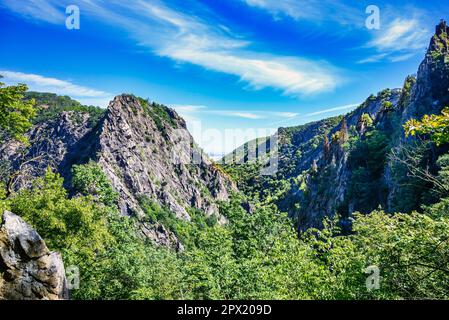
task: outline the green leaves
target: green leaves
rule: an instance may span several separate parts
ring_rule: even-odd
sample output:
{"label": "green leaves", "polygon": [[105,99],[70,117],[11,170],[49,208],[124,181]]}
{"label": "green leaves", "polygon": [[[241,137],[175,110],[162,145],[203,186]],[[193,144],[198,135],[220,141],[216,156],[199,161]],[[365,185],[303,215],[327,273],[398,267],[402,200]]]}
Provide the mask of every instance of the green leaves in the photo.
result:
{"label": "green leaves", "polygon": [[[368,215],[356,214],[353,227],[354,234],[347,236],[340,236],[330,223],[322,231],[310,230],[301,240],[309,246],[316,258],[315,262],[328,272],[323,272],[324,282],[319,289],[319,297],[326,299],[447,299],[449,295],[449,262],[449,219],[441,215],[447,208],[447,204],[441,209],[438,205],[439,215],[434,212],[433,217],[418,213],[389,215],[382,211],[375,211]],[[380,271],[380,290],[368,291],[365,285],[367,276],[363,271],[369,266],[376,266]]]}
{"label": "green leaves", "polygon": [[32,125],[31,121],[36,114],[36,110],[34,108],[34,100],[31,100],[24,102],[23,99],[25,93],[28,89],[26,85],[22,84],[14,86],[6,86],[0,82],[0,141],[11,138],[24,143],[28,142],[24,134],[30,129]]}
{"label": "green leaves", "polygon": [[367,128],[369,128],[373,126],[373,120],[369,113],[363,113],[361,117],[361,120]]}
{"label": "green leaves", "polygon": [[66,266],[76,265],[81,271],[81,291],[86,290],[90,292],[95,291],[97,278],[93,280],[93,270],[98,264],[100,255],[105,252],[112,240],[107,225],[108,208],[97,205],[88,198],[84,197],[69,199],[66,191],[63,187],[63,181],[61,177],[48,169],[44,177],[36,179],[30,189],[23,189],[9,198],[0,202],[10,210],[19,215],[26,221],[32,225],[43,238],[50,249],[61,252]]}
{"label": "green leaves", "polygon": [[449,219],[441,217],[434,219],[427,215],[417,213],[407,214],[398,214],[391,216],[387,215],[383,212],[374,212],[368,217],[359,217],[354,229],[358,236],[354,236],[354,241],[360,249],[364,251],[368,257],[376,257],[377,261],[373,261],[382,271],[383,280],[381,292],[390,298],[412,299],[416,298],[439,299],[447,299],[449,295],[449,279],[447,271],[449,254]]}
{"label": "green leaves", "polygon": [[353,150],[351,150],[349,158],[349,165],[352,170],[353,176],[350,182],[349,187],[348,198],[353,200],[356,206],[355,210],[361,211],[364,213],[368,213],[377,207],[381,203],[385,197],[385,187],[383,179],[383,173],[387,160],[387,150],[389,142],[388,138],[382,133],[376,130],[373,130],[366,133],[365,137],[361,140],[357,141]]}
{"label": "green leaves", "polygon": [[75,119],[81,121],[81,114],[88,114],[89,116],[88,125],[93,128],[105,114],[106,110],[99,107],[83,105],[67,96],[59,96],[52,93],[30,92],[26,92],[25,96],[25,100],[33,100],[36,102],[37,114],[32,123],[39,123],[55,119],[63,112],[72,112]]}
{"label": "green leaves", "polygon": [[444,108],[440,115],[425,115],[420,122],[414,119],[409,120],[404,126],[406,136],[414,136],[418,134],[423,135],[430,134],[432,140],[439,146],[445,143],[449,143],[449,108]]}
{"label": "green leaves", "polygon": [[384,101],[382,104],[383,110],[392,110],[394,107],[393,103],[389,101]]}
{"label": "green leaves", "polygon": [[90,258],[95,258],[96,252],[103,250],[107,244],[110,237],[106,228],[106,220],[107,210],[94,204],[87,198],[82,197],[69,199],[66,190],[62,187],[63,181],[59,176],[48,169],[46,175],[42,178],[35,180],[31,189],[23,189],[6,201],[11,210],[22,217],[37,229],[39,233],[46,240],[49,247],[54,250],[61,250],[70,249],[84,252]]}
{"label": "green leaves", "polygon": [[72,170],[73,174],[72,183],[75,193],[80,193],[85,196],[91,195],[100,202],[108,206],[112,206],[116,204],[118,200],[118,193],[114,191],[112,185],[101,168],[97,163],[91,161],[84,165],[75,165]]}
{"label": "green leaves", "polygon": [[[45,176],[36,180],[30,190],[22,190],[7,200],[0,195],[0,207],[6,207],[20,215],[37,229],[50,248],[61,252],[66,266],[75,265],[81,270],[81,288],[72,292],[73,297],[79,299],[405,299],[426,298],[449,299],[449,204],[447,200],[425,209],[425,214],[414,213],[389,215],[379,210],[367,215],[355,214],[353,224],[353,234],[342,236],[337,219],[326,221],[322,230],[310,230],[299,239],[290,219],[273,205],[256,204],[250,214],[240,206],[244,199],[235,194],[229,202],[220,204],[220,213],[229,219],[226,225],[217,224],[201,212],[191,210],[192,222],[177,220],[170,212],[147,199],[142,199],[141,204],[150,222],[163,224],[178,235],[185,245],[185,252],[177,253],[167,248],[157,247],[140,235],[138,221],[131,217],[120,217],[112,199],[112,187],[96,163],[75,167],[73,184],[82,195],[69,199],[60,176],[48,170]],[[379,267],[381,277],[380,290],[367,291],[365,269],[369,266]],[[447,181],[448,156],[439,159],[441,181]],[[375,150],[384,145],[373,132]],[[373,157],[367,165],[370,169],[377,161]]]}

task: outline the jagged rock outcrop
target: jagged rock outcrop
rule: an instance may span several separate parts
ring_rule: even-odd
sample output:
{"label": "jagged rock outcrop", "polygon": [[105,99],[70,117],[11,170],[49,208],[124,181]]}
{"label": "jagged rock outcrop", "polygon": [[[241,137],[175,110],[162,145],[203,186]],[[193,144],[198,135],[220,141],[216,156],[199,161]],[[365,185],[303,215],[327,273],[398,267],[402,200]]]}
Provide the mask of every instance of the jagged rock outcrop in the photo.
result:
{"label": "jagged rock outcrop", "polygon": [[[193,207],[204,211],[207,215],[218,214],[217,207],[215,201],[228,199],[228,192],[233,186],[220,172],[194,145],[193,139],[187,131],[185,122],[172,110],[150,105],[146,107],[141,106],[142,102],[131,96],[123,95],[115,98],[110,105],[99,134],[99,146],[97,152],[97,161],[101,164],[116,190],[120,193],[120,206],[123,213],[139,210],[138,196],[145,196],[154,199],[174,212],[179,219],[190,220],[187,208]],[[170,120],[161,125],[156,112],[166,112],[166,118]],[[152,108],[159,109],[154,112]]]}
{"label": "jagged rock outcrop", "polygon": [[27,135],[29,142],[29,146],[13,141],[6,142],[0,145],[0,160],[10,165],[10,175],[13,177],[8,187],[12,191],[23,187],[27,187],[35,177],[43,175],[48,166],[59,172],[65,177],[69,177],[71,167],[74,163],[83,161],[82,157],[87,156],[80,147],[86,145],[85,137],[89,137],[89,133],[93,130],[88,124],[89,120],[89,115],[84,113],[76,113],[72,111],[64,111],[57,118],[36,124],[33,128]]}
{"label": "jagged rock outcrop", "polygon": [[[43,175],[47,167],[51,167],[65,178],[65,187],[71,188],[71,170],[73,165],[86,163],[91,160],[98,162],[116,190],[119,194],[119,207],[122,214],[144,217],[138,201],[142,197],[146,197],[167,208],[180,219],[190,220],[189,210],[193,208],[218,217],[222,223],[226,218],[219,216],[217,201],[228,200],[229,192],[235,188],[231,181],[195,144],[192,137],[186,128],[186,123],[175,111],[164,106],[141,99],[131,95],[119,95],[112,101],[103,116],[92,125],[92,115],[83,111],[63,111],[48,119],[39,121],[27,135],[31,143],[27,147],[12,141],[0,145],[0,160],[10,165],[11,182],[8,187],[11,191],[28,186],[35,177]],[[170,231],[157,225],[146,225],[141,232],[162,245],[170,243],[177,248],[181,246]]]}
{"label": "jagged rock outcrop", "polygon": [[5,211],[2,216],[3,221],[0,228],[0,299],[15,300],[32,300],[43,299],[47,300],[68,299],[68,292],[66,284],[65,271],[62,259],[60,254],[55,252],[50,252],[43,240],[35,230],[19,217],[10,212]]}
{"label": "jagged rock outcrop", "polygon": [[[344,202],[351,213],[357,208],[351,200],[347,198],[348,188],[352,178],[352,170],[349,165],[349,151],[346,145],[349,134],[363,136],[367,130],[366,118],[373,122],[370,126],[380,124],[379,119],[381,119],[398,105],[402,93],[400,89],[382,91],[376,96],[371,96],[360,106],[354,111],[343,117],[342,121],[330,131],[327,137],[330,144],[327,156],[324,145],[320,144],[316,155],[317,169],[306,174],[305,181],[306,187],[301,189],[294,185],[290,191],[279,204],[281,209],[287,212],[297,220],[301,232],[311,227],[321,227],[323,219],[327,216],[332,216]],[[299,210],[291,206],[299,202]],[[343,131],[345,132],[346,137],[337,136]]]}
{"label": "jagged rock outcrop", "polygon": [[158,223],[152,224],[144,222],[141,227],[141,231],[144,236],[151,240],[157,245],[175,249],[178,253],[184,251],[184,245],[177,239],[175,235],[162,224]]}
{"label": "jagged rock outcrop", "polygon": [[[403,126],[410,118],[419,118],[425,114],[438,114],[445,106],[449,106],[449,28],[444,20],[437,27],[424,60],[419,67],[417,75],[407,77],[403,89],[384,90],[376,96],[371,96],[356,110],[344,116],[325,120],[297,127],[279,129],[279,170],[273,177],[254,176],[246,177],[247,181],[240,181],[242,190],[261,190],[258,198],[274,201],[282,211],[288,212],[296,221],[301,231],[311,227],[321,227],[324,217],[333,217],[337,211],[348,221],[354,211],[370,212],[380,206],[388,212],[396,210],[394,198],[401,197],[398,191],[402,186],[393,179],[393,160],[389,159],[388,153],[399,146],[411,145],[416,138],[405,137]],[[370,127],[381,133],[386,138],[388,150],[377,150],[385,154],[380,165],[385,167],[375,177],[379,184],[378,191],[374,188],[369,196],[372,203],[361,208],[358,199],[360,190],[349,190],[354,178],[357,168],[351,167],[350,160],[351,151],[349,138],[364,142]],[[370,160],[369,155],[360,154],[358,161],[367,164]],[[435,163],[438,153],[434,150],[428,161]],[[408,210],[419,209],[412,206]],[[359,171],[359,175],[367,172]]]}
{"label": "jagged rock outcrop", "polygon": [[449,77],[449,30],[446,23],[443,19],[436,27],[436,31],[430,42],[427,52],[424,59],[420,65],[417,73],[416,80],[410,91],[409,103],[403,105],[402,114],[403,122],[413,117],[420,117],[424,114],[435,113],[439,113],[443,107],[449,105],[449,93],[448,89]]}
{"label": "jagged rock outcrop", "polygon": [[[432,38],[424,60],[420,65],[416,77],[411,76],[406,79],[404,88],[381,92],[377,97],[371,97],[361,106],[353,112],[344,117],[348,127],[355,125],[360,139],[364,139],[366,129],[361,118],[363,114],[368,114],[372,117],[374,127],[389,138],[389,150],[412,143],[416,139],[412,137],[405,138],[403,126],[410,118],[419,118],[426,114],[438,114],[444,106],[449,106],[449,51],[448,28],[444,20],[436,28],[436,33]],[[333,216],[337,211],[344,216],[350,217],[353,212],[361,210],[356,204],[357,200],[354,195],[348,196],[348,188],[353,178],[353,170],[348,163],[349,151],[335,144],[332,149],[333,154],[331,162],[321,161],[318,169],[321,173],[321,177],[317,179],[308,178],[306,195],[302,192],[293,193],[293,198],[289,193],[283,203],[301,203],[301,209],[295,213],[290,211],[290,215],[296,215],[299,222],[300,231],[312,227],[320,227],[325,216]],[[393,181],[391,168],[395,165],[385,154],[387,162],[380,182],[386,189],[377,191],[382,194],[372,194],[372,198],[379,198],[377,205],[389,212],[397,210],[393,205],[395,198],[399,196],[396,192],[402,187]],[[323,186],[324,175],[332,172],[332,181],[328,181],[329,186]],[[341,129],[341,124],[331,131],[329,136]],[[373,206],[369,210],[378,208]]]}

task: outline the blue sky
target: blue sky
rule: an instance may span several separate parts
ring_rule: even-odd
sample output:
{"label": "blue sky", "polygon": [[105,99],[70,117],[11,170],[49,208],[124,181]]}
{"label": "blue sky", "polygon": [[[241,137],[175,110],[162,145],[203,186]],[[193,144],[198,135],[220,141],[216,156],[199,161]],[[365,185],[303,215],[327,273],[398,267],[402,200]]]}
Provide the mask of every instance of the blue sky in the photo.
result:
{"label": "blue sky", "polygon": [[[98,0],[0,0],[0,29],[2,33],[0,56],[0,71],[7,83],[26,82],[31,89],[66,94],[84,103],[105,106],[112,97],[121,93],[132,93],[173,107],[186,118],[198,142],[210,153],[227,152],[252,136],[267,134],[280,126],[292,126],[347,112],[371,94],[386,88],[400,87],[408,74],[415,73],[422,59],[435,26],[441,18],[449,18],[449,1],[417,1],[307,0],[165,0],[106,1]],[[80,30],[66,29],[66,7],[73,4],[80,8]],[[376,5],[380,10],[380,30],[371,30],[366,27],[368,5]],[[234,129],[247,130],[248,136],[239,133],[233,142],[219,143],[211,137]]]}

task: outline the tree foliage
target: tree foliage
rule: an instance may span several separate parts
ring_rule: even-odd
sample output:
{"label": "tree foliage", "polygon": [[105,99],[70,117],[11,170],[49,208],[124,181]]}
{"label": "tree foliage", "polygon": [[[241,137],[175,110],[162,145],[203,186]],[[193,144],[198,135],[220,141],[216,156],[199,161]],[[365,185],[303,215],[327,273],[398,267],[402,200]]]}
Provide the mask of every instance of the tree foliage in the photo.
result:
{"label": "tree foliage", "polygon": [[[36,228],[51,249],[61,251],[66,266],[75,265],[81,270],[81,288],[71,292],[76,299],[386,299],[449,298],[449,249],[449,202],[445,200],[426,209],[424,214],[413,213],[389,215],[379,210],[367,215],[355,215],[352,234],[343,237],[337,222],[328,220],[322,230],[310,230],[298,238],[290,219],[272,206],[257,206],[250,214],[240,205],[244,199],[236,195],[229,202],[221,204],[219,213],[228,217],[228,223],[224,225],[209,221],[203,213],[188,222],[173,219],[169,224],[173,230],[183,230],[187,245],[185,251],[177,253],[170,249],[157,247],[140,235],[138,222],[135,218],[119,216],[115,205],[106,206],[90,195],[68,198],[60,177],[49,170],[45,176],[36,180],[30,190],[22,190],[8,199],[1,200],[0,204],[17,213]],[[365,269],[369,266],[379,267],[381,277],[380,290],[367,290]],[[158,206],[152,206],[155,219],[168,219]],[[446,179],[446,172],[441,172],[441,179]],[[445,168],[446,158],[439,163]]]}
{"label": "tree foliage", "polygon": [[425,115],[420,122],[414,119],[409,120],[404,126],[406,135],[411,135],[413,136],[418,134],[423,135],[429,134],[434,142],[438,145],[441,145],[449,142],[449,108],[442,109],[441,115]]}
{"label": "tree foliage", "polygon": [[24,100],[27,101],[35,101],[37,112],[36,116],[33,120],[33,123],[40,123],[55,119],[63,112],[72,112],[76,114],[89,114],[88,125],[93,128],[104,115],[106,111],[99,107],[82,105],[80,102],[72,99],[68,96],[61,96],[51,93],[45,93],[29,91],[25,93]]}
{"label": "tree foliage", "polygon": [[114,205],[118,200],[118,194],[114,190],[110,182],[99,165],[91,160],[90,162],[84,165],[75,165],[72,170],[73,171],[72,184],[75,193],[79,193],[85,196],[90,195],[97,199],[100,202],[108,206]]}
{"label": "tree foliage", "polygon": [[387,137],[381,131],[373,130],[366,133],[364,138],[356,142],[355,146],[351,152],[349,158],[349,165],[353,174],[349,187],[348,197],[354,200],[355,205],[355,209],[363,212],[368,213],[384,202],[386,190],[382,175],[386,166],[387,158],[387,150],[389,142]]}
{"label": "tree foliage", "polygon": [[[120,216],[117,206],[117,194],[99,165],[94,162],[73,166],[70,194],[63,186],[63,179],[49,169],[43,177],[36,179],[30,188],[21,190],[8,196],[0,184],[0,210],[8,209],[21,216],[34,227],[45,240],[50,249],[61,252],[66,266],[78,266],[81,273],[80,289],[71,291],[74,299],[376,299],[449,299],[449,188],[449,154],[442,154],[436,163],[439,172],[432,177],[429,190],[440,201],[422,207],[420,212],[388,214],[381,210],[374,210],[386,197],[382,179],[386,166],[390,138],[370,124],[370,115],[363,115],[362,119],[370,129],[361,137],[350,141],[346,122],[342,120],[340,133],[335,139],[340,145],[349,144],[349,165],[353,172],[348,194],[355,202],[356,209],[362,212],[346,218],[351,220],[351,232],[344,232],[338,218],[325,220],[322,229],[310,229],[299,236],[290,218],[273,204],[281,199],[284,192],[293,186],[305,191],[305,175],[295,172],[296,168],[280,168],[292,176],[287,180],[276,176],[262,180],[268,191],[249,190],[259,193],[263,201],[259,202],[255,195],[250,206],[242,206],[249,201],[241,194],[234,194],[229,201],[219,204],[219,212],[208,216],[204,212],[189,208],[191,221],[180,220],[172,212],[146,197],[141,197],[140,205],[145,217]],[[439,145],[448,142],[448,121],[437,117],[449,117],[449,110],[444,110],[442,116],[429,116],[421,122],[411,121],[406,127],[408,134],[430,134]],[[142,235],[142,223],[157,226],[163,225],[183,243],[185,250],[177,252],[170,248],[158,247]],[[255,172],[261,168],[256,161],[232,172],[237,176],[241,176],[248,187]],[[371,266],[380,271],[380,287],[375,290],[368,289],[366,269]],[[311,142],[316,150],[323,140],[324,154],[332,152],[327,136],[331,129],[322,129],[319,140]],[[329,185],[336,180],[331,164],[322,174],[322,188],[329,191]],[[162,107],[141,103],[152,109],[161,121],[165,121]],[[309,146],[297,149],[287,144],[285,153],[294,153],[299,157]],[[415,153],[415,161],[411,165],[419,169],[424,161]],[[401,167],[400,175],[411,173],[409,166]],[[26,126],[18,126],[17,137],[23,134]],[[284,138],[294,139],[294,135],[286,132]],[[252,171],[245,176],[245,170]]]}
{"label": "tree foliage", "polygon": [[32,127],[32,120],[36,113],[34,106],[34,100],[23,101],[24,94],[28,89],[26,85],[20,84],[13,86],[5,86],[6,85],[0,81],[0,141],[10,138],[23,142],[28,142],[24,134]]}

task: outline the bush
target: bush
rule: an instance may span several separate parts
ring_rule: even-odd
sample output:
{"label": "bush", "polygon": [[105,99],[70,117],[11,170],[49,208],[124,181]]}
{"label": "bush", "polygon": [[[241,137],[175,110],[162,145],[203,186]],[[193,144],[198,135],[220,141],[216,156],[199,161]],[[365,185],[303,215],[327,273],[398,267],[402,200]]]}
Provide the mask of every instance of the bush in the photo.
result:
{"label": "bush", "polygon": [[92,161],[84,165],[74,165],[72,171],[73,175],[72,180],[72,186],[75,193],[79,193],[85,196],[91,195],[100,202],[108,206],[115,205],[118,201],[118,193],[114,191],[111,183],[108,179],[100,166]]}
{"label": "bush", "polygon": [[7,139],[14,139],[24,143],[29,142],[25,136],[25,134],[32,126],[31,120],[36,116],[36,111],[34,107],[35,102],[34,100],[24,101],[22,100],[25,93],[28,89],[26,85],[21,84],[14,86],[5,86],[4,83],[0,82],[0,142],[1,142]]}
{"label": "bush", "polygon": [[65,265],[69,266],[73,265],[79,267],[81,274],[81,291],[93,291],[98,284],[98,279],[93,279],[93,266],[97,264],[99,256],[105,251],[112,239],[107,227],[107,221],[108,209],[103,206],[98,206],[88,198],[84,197],[69,199],[66,191],[63,187],[63,179],[57,174],[48,169],[44,177],[36,179],[29,190],[23,189],[6,200],[1,201],[5,207],[21,217],[36,229],[39,234],[44,238],[49,249],[61,252]]}

